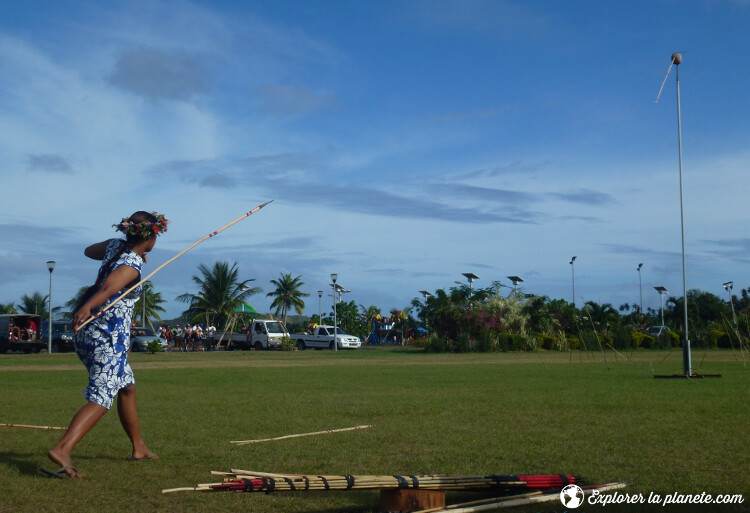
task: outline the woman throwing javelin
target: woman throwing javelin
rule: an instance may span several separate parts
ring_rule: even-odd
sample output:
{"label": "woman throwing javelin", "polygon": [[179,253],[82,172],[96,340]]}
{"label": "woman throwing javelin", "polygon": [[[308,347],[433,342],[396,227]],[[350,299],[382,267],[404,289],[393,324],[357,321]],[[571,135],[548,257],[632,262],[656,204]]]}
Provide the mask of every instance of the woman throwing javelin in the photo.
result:
{"label": "woman throwing javelin", "polygon": [[41,469],[45,473],[61,478],[84,476],[72,466],[71,453],[75,446],[94,426],[111,407],[116,396],[120,421],[132,444],[131,460],[159,459],[146,445],[140,434],[136,402],[135,380],[127,359],[130,343],[130,329],[134,306],[141,294],[141,286],[130,293],[114,306],[79,330],[80,324],[112,302],[125,290],[139,281],[142,264],[147,262],[147,254],[153,249],[158,235],[167,231],[168,222],[163,215],[139,211],[114,226],[125,235],[126,239],[112,239],[91,245],[83,253],[90,258],[103,261],[96,282],[84,295],[73,315],[76,353],[89,371],[89,383],[83,394],[88,402],[77,412],[59,443],[48,453],[48,457],[62,468],[57,470]]}

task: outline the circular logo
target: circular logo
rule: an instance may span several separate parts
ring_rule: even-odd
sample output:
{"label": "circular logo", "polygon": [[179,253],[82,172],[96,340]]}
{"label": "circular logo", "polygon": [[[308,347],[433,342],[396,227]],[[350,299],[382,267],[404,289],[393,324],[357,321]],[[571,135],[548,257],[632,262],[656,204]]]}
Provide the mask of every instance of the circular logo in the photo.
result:
{"label": "circular logo", "polygon": [[560,500],[564,506],[573,509],[577,508],[583,504],[584,500],[584,492],[580,486],[572,484],[563,488],[560,493]]}

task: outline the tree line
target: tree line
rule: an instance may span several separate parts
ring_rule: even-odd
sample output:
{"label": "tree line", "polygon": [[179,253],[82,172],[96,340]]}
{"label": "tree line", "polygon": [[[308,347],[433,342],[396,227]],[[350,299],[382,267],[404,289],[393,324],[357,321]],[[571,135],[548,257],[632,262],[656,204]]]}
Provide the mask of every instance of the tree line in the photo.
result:
{"label": "tree line", "polygon": [[[337,303],[336,315],[338,326],[348,333],[364,338],[385,323],[398,339],[430,333],[425,343],[428,349],[439,351],[554,349],[558,350],[611,348],[623,349],[680,346],[683,334],[683,297],[669,297],[664,306],[663,319],[670,331],[655,338],[646,333],[648,326],[661,325],[662,312],[649,308],[643,313],[637,305],[625,303],[616,308],[612,304],[589,301],[579,307],[565,300],[527,294],[520,289],[503,296],[499,287],[473,289],[465,284],[447,289],[439,289],[420,300],[416,298],[403,310],[393,309],[384,319],[378,307],[358,305],[353,301]],[[253,286],[254,279],[241,279],[237,263],[217,262],[211,267],[201,264],[192,280],[198,292],[182,294],[174,299],[187,305],[177,321],[213,325],[220,329],[227,329],[246,319],[243,306],[251,296],[263,292],[261,287]],[[711,293],[698,290],[688,290],[688,321],[691,344],[696,347],[741,347],[750,333],[750,287],[726,301]],[[270,281],[273,289],[265,295],[273,298],[271,305],[274,315],[285,323],[290,332],[303,331],[311,324],[333,324],[333,312],[312,315],[308,320],[287,323],[291,311],[301,315],[306,305],[304,299],[310,295],[302,290],[305,282],[289,273],[280,273],[279,277]],[[143,317],[163,323],[164,304],[168,301],[146,281],[141,300],[135,307],[134,322]],[[0,304],[0,313],[32,313],[48,319],[48,296],[36,292],[31,295],[23,295],[19,303]],[[81,287],[76,295],[62,306],[53,308],[53,319],[69,320],[80,296],[88,287]]]}

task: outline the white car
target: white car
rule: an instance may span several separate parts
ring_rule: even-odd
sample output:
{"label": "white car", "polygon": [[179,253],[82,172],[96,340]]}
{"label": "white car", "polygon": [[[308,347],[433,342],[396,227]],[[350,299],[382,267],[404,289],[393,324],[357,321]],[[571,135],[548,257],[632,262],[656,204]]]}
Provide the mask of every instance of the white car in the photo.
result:
{"label": "white car", "polygon": [[138,352],[144,352],[148,351],[148,344],[155,340],[159,340],[163,351],[167,351],[168,345],[167,340],[155,334],[150,328],[140,327],[134,327],[135,335],[131,335],[131,351]]}
{"label": "white car", "polygon": [[[334,349],[334,326],[320,325],[315,330],[313,334],[298,334],[294,336],[298,350],[303,350],[307,348],[315,348],[320,349],[325,348]],[[356,349],[361,347],[361,342],[358,337],[344,333],[340,328],[336,328],[336,343],[338,349]]]}

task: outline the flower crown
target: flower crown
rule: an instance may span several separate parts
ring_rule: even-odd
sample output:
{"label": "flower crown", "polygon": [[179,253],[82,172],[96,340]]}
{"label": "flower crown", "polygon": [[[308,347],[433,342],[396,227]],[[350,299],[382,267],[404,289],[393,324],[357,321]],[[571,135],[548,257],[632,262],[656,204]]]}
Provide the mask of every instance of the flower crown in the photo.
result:
{"label": "flower crown", "polygon": [[164,215],[153,212],[152,214],[158,219],[154,223],[147,221],[138,222],[132,221],[128,218],[123,218],[120,223],[112,225],[117,230],[125,234],[136,235],[144,239],[148,239],[153,235],[159,235],[167,231],[167,226],[169,222]]}

